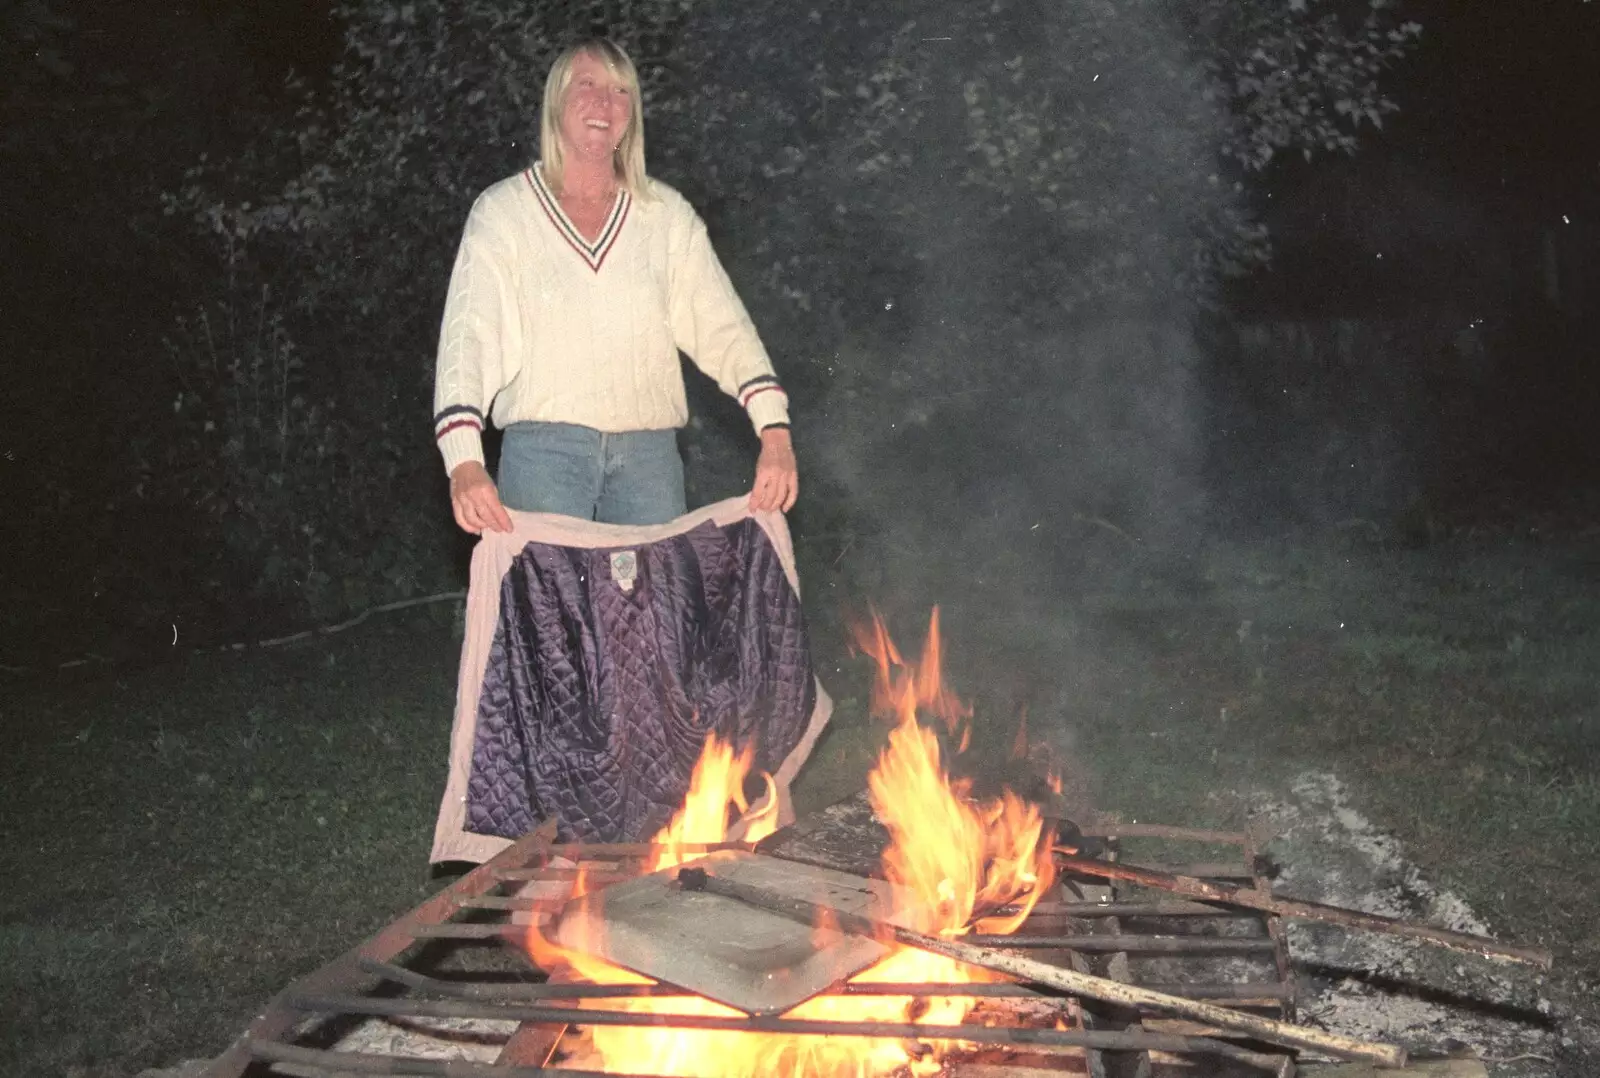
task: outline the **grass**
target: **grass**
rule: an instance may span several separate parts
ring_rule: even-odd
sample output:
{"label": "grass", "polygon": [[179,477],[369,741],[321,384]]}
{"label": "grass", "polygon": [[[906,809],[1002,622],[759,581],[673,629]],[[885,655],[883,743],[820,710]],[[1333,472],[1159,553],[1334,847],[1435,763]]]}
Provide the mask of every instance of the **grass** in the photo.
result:
{"label": "grass", "polygon": [[119,1074],[215,1050],[242,1029],[257,1006],[290,979],[346,948],[427,894],[426,840],[436,802],[453,688],[450,625],[419,614],[311,648],[194,657],[140,673],[17,695],[4,708],[12,745],[4,760],[0,812],[14,831],[0,855],[8,886],[0,903],[0,967],[8,1032],[0,1040],[0,1074]]}
{"label": "grass", "polygon": [[[1010,744],[1025,711],[1030,737],[1055,749],[1102,809],[1140,820],[1243,826],[1250,792],[1282,790],[1303,769],[1333,769],[1355,789],[1363,812],[1396,834],[1431,878],[1462,893],[1505,937],[1552,946],[1575,999],[1600,981],[1600,909],[1590,900],[1600,876],[1600,714],[1592,665],[1600,616],[1579,550],[1481,541],[1414,552],[1293,546],[1212,549],[1188,586],[1138,580],[1102,593],[1000,583],[1020,566],[960,576],[961,565],[922,561],[905,587],[868,545],[805,569],[822,676],[840,704],[837,718],[795,791],[802,811],[858,791],[884,731],[863,715],[864,671],[847,657],[833,596],[850,594],[854,559],[874,562],[903,643],[915,647],[929,604],[944,603],[950,680],[976,704],[979,753]],[[432,891],[425,858],[441,780],[459,643],[447,610],[398,613],[321,642],[262,651],[195,656],[144,669],[13,687],[0,707],[11,750],[0,759],[1,868],[8,880],[0,910],[0,1073],[111,1076],[220,1051],[274,991],[340,952]]]}
{"label": "grass", "polygon": [[1541,547],[1464,544],[1422,552],[1250,551],[1246,572],[1219,581],[1208,610],[1172,611],[1191,636],[1180,646],[1184,660],[1214,677],[1185,679],[1180,701],[1170,707],[1174,684],[1146,684],[1144,708],[1168,706],[1168,721],[1149,716],[1152,737],[1099,724],[1092,766],[1127,811],[1171,799],[1171,811],[1208,810],[1221,822],[1240,811],[1217,792],[1279,786],[1297,770],[1333,769],[1356,789],[1367,814],[1402,838],[1408,852],[1436,881],[1457,890],[1505,935],[1555,949],[1578,992],[1587,992],[1600,972],[1600,911],[1593,902],[1600,848],[1600,699],[1591,659],[1600,643],[1600,598],[1587,598],[1562,551]]}

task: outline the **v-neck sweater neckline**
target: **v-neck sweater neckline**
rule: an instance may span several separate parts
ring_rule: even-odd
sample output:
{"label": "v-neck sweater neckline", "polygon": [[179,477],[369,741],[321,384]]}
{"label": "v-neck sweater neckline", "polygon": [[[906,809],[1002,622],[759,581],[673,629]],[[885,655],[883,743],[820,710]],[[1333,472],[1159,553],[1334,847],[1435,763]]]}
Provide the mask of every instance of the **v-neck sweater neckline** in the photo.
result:
{"label": "v-neck sweater neckline", "polygon": [[530,187],[549,221],[566,242],[589,266],[592,271],[598,273],[621,233],[631,207],[632,197],[627,188],[619,187],[611,211],[594,242],[587,240],[571,220],[543,179],[540,164],[535,164],[524,171]]}

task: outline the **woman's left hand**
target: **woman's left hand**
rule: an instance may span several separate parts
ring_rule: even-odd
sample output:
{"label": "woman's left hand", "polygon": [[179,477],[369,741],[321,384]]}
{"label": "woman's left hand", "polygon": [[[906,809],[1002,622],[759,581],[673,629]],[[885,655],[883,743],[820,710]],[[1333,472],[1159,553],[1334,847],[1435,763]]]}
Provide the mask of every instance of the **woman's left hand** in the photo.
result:
{"label": "woman's left hand", "polygon": [[786,428],[770,427],[760,432],[761,448],[749,504],[752,510],[763,511],[779,510],[786,512],[794,505],[799,493],[798,471],[790,431]]}

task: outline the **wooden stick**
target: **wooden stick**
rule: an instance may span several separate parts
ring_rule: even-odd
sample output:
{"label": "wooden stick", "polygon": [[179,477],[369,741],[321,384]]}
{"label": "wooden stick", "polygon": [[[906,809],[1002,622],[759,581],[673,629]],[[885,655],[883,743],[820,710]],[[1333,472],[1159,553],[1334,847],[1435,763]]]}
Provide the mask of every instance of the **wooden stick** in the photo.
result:
{"label": "wooden stick", "polygon": [[[1254,918],[1251,912],[1220,909],[1214,904],[1190,901],[1141,902],[1125,901],[1102,902],[1039,902],[1032,907],[1028,917],[1029,923],[1062,918],[1137,917],[1181,917]],[[1020,907],[1008,906],[995,912],[1000,915],[1017,913]]]}
{"label": "wooden stick", "polygon": [[1267,937],[1125,934],[1092,936],[1086,935],[1005,935],[971,934],[962,938],[973,946],[1015,950],[1059,949],[1075,950],[1082,954],[1126,953],[1132,955],[1173,954],[1227,954],[1272,953],[1274,942]]}
{"label": "wooden stick", "polygon": [[1371,1062],[1384,1067],[1402,1067],[1406,1060],[1406,1050],[1396,1045],[1372,1043],[1233,1010],[1205,1002],[1174,996],[966,943],[956,938],[938,938],[829,906],[792,897],[709,874],[702,867],[680,869],[679,881],[687,890],[703,890],[809,924],[833,922],[842,931],[871,938],[884,939],[1081,996],[1131,1007],[1145,1007],[1194,1019],[1274,1044],[1318,1051],[1342,1059]]}
{"label": "wooden stick", "polygon": [[1299,900],[1279,897],[1269,892],[1129,865],[1067,855],[1058,851],[1055,862],[1064,869],[1100,878],[1121,880],[1194,898],[1223,903],[1292,918],[1312,920],[1422,940],[1463,952],[1509,959],[1549,970],[1554,959],[1548,949],[1505,944],[1490,937],[1442,929],[1370,913]]}

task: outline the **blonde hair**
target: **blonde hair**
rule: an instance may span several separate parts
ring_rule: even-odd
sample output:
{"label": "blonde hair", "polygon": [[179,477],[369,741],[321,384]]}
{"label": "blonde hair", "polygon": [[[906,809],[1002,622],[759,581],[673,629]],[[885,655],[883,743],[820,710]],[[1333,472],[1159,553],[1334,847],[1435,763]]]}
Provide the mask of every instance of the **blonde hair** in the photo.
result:
{"label": "blonde hair", "polygon": [[543,178],[553,192],[560,195],[565,163],[560,138],[561,116],[571,81],[574,62],[581,55],[588,55],[602,62],[628,86],[631,103],[631,117],[623,137],[614,154],[613,165],[618,182],[636,198],[649,199],[645,160],[642,103],[637,70],[624,50],[608,38],[591,38],[565,49],[553,63],[546,81],[540,119],[540,150]]}

